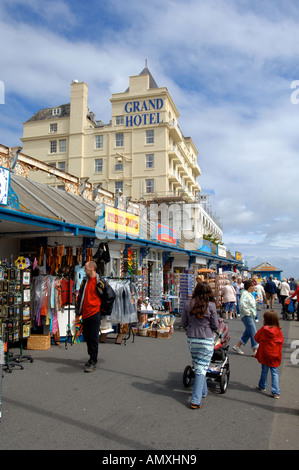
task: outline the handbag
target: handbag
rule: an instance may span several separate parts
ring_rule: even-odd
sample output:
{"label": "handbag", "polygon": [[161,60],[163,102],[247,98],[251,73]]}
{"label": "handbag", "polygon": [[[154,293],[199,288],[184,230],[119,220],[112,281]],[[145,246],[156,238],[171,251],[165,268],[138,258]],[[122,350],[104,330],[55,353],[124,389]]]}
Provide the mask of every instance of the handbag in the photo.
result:
{"label": "handbag", "polygon": [[289,305],[291,302],[291,298],[287,298],[285,301],[285,305]]}
{"label": "handbag", "polygon": [[293,302],[290,302],[289,306],[288,304],[288,312],[293,313],[295,312],[293,311],[295,311]]}

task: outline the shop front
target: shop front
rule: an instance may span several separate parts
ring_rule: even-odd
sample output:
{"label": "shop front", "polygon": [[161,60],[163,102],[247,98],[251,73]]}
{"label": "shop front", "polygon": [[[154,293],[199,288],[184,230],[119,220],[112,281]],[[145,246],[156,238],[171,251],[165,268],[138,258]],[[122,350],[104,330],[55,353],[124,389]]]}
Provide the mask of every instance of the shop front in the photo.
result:
{"label": "shop front", "polygon": [[1,337],[9,338],[9,342],[25,341],[34,350],[34,340],[41,336],[46,345],[50,345],[50,339],[56,343],[63,341],[67,343],[78,340],[80,325],[76,324],[74,307],[80,284],[85,274],[84,263],[93,260],[97,265],[97,272],[106,279],[118,293],[129,298],[130,312],[118,306],[107,320],[107,331],[119,332],[124,324],[133,331],[145,330],[154,325],[162,337],[164,328],[169,332],[176,315],[181,313],[184,304],[191,296],[196,283],[197,270],[212,263],[218,264],[221,257],[198,250],[192,251],[180,246],[172,229],[157,223],[156,227],[148,227],[146,212],[138,205],[120,201],[111,194],[95,193],[93,197],[84,197],[84,191],[64,191],[35,182],[11,172],[7,189],[7,198],[0,201],[0,216],[1,302]]}

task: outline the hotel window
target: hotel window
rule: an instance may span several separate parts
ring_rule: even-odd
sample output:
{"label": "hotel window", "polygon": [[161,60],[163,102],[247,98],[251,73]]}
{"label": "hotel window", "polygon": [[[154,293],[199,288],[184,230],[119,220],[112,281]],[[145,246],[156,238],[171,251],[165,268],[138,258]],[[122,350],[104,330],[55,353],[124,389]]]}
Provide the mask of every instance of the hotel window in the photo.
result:
{"label": "hotel window", "polygon": [[145,189],[146,193],[153,193],[154,191],[154,179],[147,179],[149,180],[145,180]]}
{"label": "hotel window", "polygon": [[116,147],[123,147],[124,139],[124,134],[122,133],[117,133],[115,137],[116,139]]}
{"label": "hotel window", "polygon": [[[56,162],[48,162],[47,164],[51,167],[56,168]],[[51,178],[52,176],[51,172],[50,174],[49,172],[47,175],[47,178]]]}
{"label": "hotel window", "polygon": [[154,142],[154,130],[147,130],[146,133],[146,144],[153,144]]}
{"label": "hotel window", "polygon": [[146,157],[146,169],[149,169],[154,168],[154,154],[148,154],[144,157]]}
{"label": "hotel window", "polygon": [[66,139],[61,139],[63,140],[59,140],[59,152],[66,152]]}
{"label": "hotel window", "polygon": [[123,169],[123,163],[119,163],[115,164],[115,171],[122,171]]}
{"label": "hotel window", "polygon": [[100,159],[95,159],[95,164],[94,171],[98,173],[98,172],[102,172],[103,170],[103,160],[102,158]]}
{"label": "hotel window", "polygon": [[50,153],[56,153],[57,151],[57,142],[56,140],[54,141],[50,141]]}
{"label": "hotel window", "polygon": [[50,125],[50,130],[51,134],[53,132],[57,132],[57,123],[53,123],[51,124]]}
{"label": "hotel window", "polygon": [[116,195],[119,191],[123,192],[123,181],[116,181],[115,184],[115,193]]}
{"label": "hotel window", "polygon": [[61,108],[56,108],[52,109],[52,115],[60,115],[61,113]]}
{"label": "hotel window", "polygon": [[116,116],[116,125],[120,125],[124,124],[124,117],[123,115],[121,116]]}
{"label": "hotel window", "polygon": [[58,162],[58,169],[64,171],[66,171],[66,162]]}
{"label": "hotel window", "polygon": [[97,149],[102,148],[103,148],[103,135],[96,135],[95,138],[95,146]]}

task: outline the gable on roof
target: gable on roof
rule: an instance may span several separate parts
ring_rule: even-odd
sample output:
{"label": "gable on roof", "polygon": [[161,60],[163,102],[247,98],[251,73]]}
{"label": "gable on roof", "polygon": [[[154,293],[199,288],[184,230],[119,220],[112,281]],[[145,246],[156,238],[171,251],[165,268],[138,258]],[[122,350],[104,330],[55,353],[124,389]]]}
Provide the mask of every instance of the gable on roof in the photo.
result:
{"label": "gable on roof", "polygon": [[149,75],[150,78],[149,83],[149,88],[158,88],[158,86],[152,75],[147,67],[145,67],[141,72],[139,75]]}
{"label": "gable on roof", "polygon": [[260,271],[283,271],[275,267],[268,262],[264,262],[259,265],[255,267],[250,269],[251,272]]}
{"label": "gable on roof", "polygon": [[[139,75],[139,76],[144,75],[148,75],[149,77],[149,89],[159,88],[156,82],[151,73],[147,67],[147,65],[141,72]],[[128,87],[125,92],[129,92],[129,87]]]}

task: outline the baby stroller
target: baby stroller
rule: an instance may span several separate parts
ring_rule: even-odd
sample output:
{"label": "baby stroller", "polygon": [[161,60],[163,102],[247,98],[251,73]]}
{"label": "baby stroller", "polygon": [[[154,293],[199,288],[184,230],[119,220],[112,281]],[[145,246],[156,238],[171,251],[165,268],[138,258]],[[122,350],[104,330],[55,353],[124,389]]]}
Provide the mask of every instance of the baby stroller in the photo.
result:
{"label": "baby stroller", "polygon": [[295,310],[293,300],[289,297],[285,299],[285,300],[282,311],[282,316],[284,320],[293,320],[294,318],[294,314]]}
{"label": "baby stroller", "polygon": [[[229,337],[228,324],[222,318],[218,318],[219,326],[214,339],[214,351],[206,375],[206,377],[220,384],[220,390],[222,394],[226,392],[228,385],[230,374],[229,358],[227,354],[229,347],[228,343],[229,341]],[[188,364],[185,369],[183,375],[183,383],[185,387],[190,387],[192,381],[195,377],[194,368]]]}

